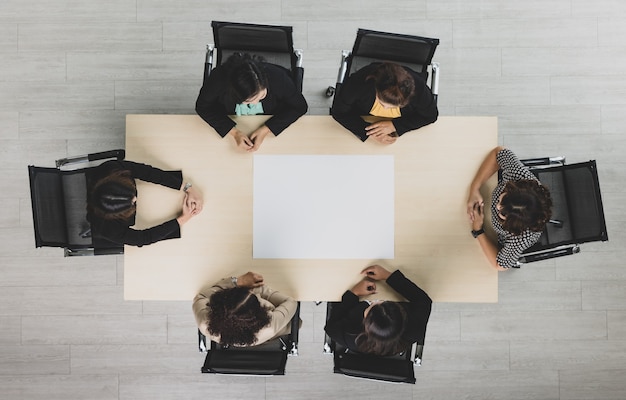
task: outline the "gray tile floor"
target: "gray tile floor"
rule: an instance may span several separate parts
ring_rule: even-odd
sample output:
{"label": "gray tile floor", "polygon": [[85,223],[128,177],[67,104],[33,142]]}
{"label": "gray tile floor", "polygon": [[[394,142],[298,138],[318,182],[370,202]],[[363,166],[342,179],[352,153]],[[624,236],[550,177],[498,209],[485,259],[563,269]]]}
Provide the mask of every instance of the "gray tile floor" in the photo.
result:
{"label": "gray tile floor", "polygon": [[[2,190],[0,196],[0,397],[4,399],[291,399],[362,398],[443,399],[626,399],[626,270],[622,265],[626,255],[626,196],[623,189],[626,147],[626,2],[615,0],[523,0],[397,0],[389,5],[365,0],[322,0],[200,1],[132,0],[86,1],[3,0],[0,6],[0,150]],[[357,27],[437,37],[442,41],[435,58],[442,66],[440,105],[442,115],[498,115],[501,142],[523,156],[566,154],[570,162],[597,159],[611,242],[584,246],[580,255],[544,262],[501,274],[499,304],[436,304],[428,332],[424,366],[417,370],[417,385],[394,385],[352,379],[332,374],[330,358],[321,354],[324,308],[304,303],[301,356],[288,362],[288,375],[266,379],[200,375],[201,356],[196,352],[194,323],[187,302],[124,302],[123,297],[123,258],[110,257],[64,259],[58,249],[34,249],[26,164],[50,165],[54,158],[123,146],[125,113],[192,113],[201,78],[204,45],[211,40],[210,20],[293,24],[296,46],[305,50],[305,86],[311,114],[327,114],[329,103],[322,93],[334,81],[341,49],[351,47]]]}

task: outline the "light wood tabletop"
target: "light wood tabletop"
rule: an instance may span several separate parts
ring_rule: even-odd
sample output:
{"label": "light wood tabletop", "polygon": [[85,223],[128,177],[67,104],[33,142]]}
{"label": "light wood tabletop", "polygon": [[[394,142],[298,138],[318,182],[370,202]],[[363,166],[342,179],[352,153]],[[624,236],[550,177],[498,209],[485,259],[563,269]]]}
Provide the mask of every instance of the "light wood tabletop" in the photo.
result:
{"label": "light wood tabletop", "polygon": [[[126,246],[124,257],[124,291],[126,300],[191,300],[204,283],[244,273],[250,270],[261,273],[268,285],[303,301],[339,300],[343,292],[360,279],[360,270],[376,262],[392,270],[399,268],[437,302],[497,302],[498,290],[497,271],[490,267],[477,242],[471,235],[466,206],[469,184],[486,155],[497,143],[497,119],[493,117],[440,117],[436,123],[403,135],[394,144],[385,146],[369,141],[363,143],[328,116],[304,116],[277,137],[267,137],[257,153],[245,153],[235,148],[231,138],[222,138],[197,115],[128,115],[126,122],[126,159],[165,169],[182,169],[184,177],[204,194],[204,210],[182,227],[182,238],[160,242],[140,248]],[[395,168],[395,258],[382,260],[364,259],[252,259],[253,185],[253,154],[318,155],[393,155]],[[138,181],[137,227],[149,227],[176,216],[181,209],[182,193],[156,185]],[[253,116],[237,118],[238,128],[247,133],[261,125],[267,117]],[[397,299],[380,283],[378,293],[371,297]],[[483,189],[485,200],[496,182],[493,178]]]}

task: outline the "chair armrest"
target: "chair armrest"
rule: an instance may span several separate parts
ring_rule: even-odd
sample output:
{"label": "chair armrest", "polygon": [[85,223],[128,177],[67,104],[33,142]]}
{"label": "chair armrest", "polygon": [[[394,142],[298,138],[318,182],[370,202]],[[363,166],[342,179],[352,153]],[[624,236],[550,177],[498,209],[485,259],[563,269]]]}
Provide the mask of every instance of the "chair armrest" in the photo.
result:
{"label": "chair armrest", "polygon": [[423,345],[419,344],[416,342],[412,344],[411,349],[411,356],[410,361],[412,361],[415,366],[421,366],[422,364],[423,349]]}
{"label": "chair armrest", "polygon": [[342,84],[347,74],[347,70],[348,58],[350,57],[351,53],[350,51],[346,50],[342,50],[340,67],[338,71],[337,82],[337,87]]}
{"label": "chair armrest", "polygon": [[112,159],[123,160],[125,157],[125,150],[121,149],[116,149],[118,150],[113,150],[88,154],[60,159],[56,160],[56,167],[59,168],[62,166],[65,166],[93,161],[108,159]]}
{"label": "chair armrest", "polygon": [[291,356],[297,356],[298,354],[299,329],[300,325],[300,306],[301,304],[298,300],[296,311],[291,321],[291,331],[292,347],[289,351]]}
{"label": "chair armrest", "polygon": [[431,65],[432,72],[431,75],[431,91],[435,99],[436,100],[437,100],[439,88],[439,81],[440,67],[439,63],[433,62]]}
{"label": "chair armrest", "polygon": [[565,164],[565,156],[557,156],[555,157],[546,157],[527,159],[520,160],[525,166],[532,167],[548,166],[557,165],[561,165]]}
{"label": "chair armrest", "polygon": [[207,44],[206,49],[205,61],[204,65],[203,84],[205,84],[213,68],[214,56],[214,52],[215,48],[213,44]]}
{"label": "chair armrest", "polygon": [[198,344],[199,352],[204,353],[206,353],[209,349],[207,346],[206,339],[206,335],[205,337],[199,329],[198,330]]}

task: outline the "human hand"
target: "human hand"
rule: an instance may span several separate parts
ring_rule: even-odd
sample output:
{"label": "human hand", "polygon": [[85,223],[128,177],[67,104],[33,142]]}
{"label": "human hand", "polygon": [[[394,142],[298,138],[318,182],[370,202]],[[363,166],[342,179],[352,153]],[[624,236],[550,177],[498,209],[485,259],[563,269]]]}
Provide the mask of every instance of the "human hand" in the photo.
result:
{"label": "human hand", "polygon": [[182,210],[181,214],[177,217],[177,220],[180,226],[184,225],[190,219],[195,215],[193,211],[195,210],[190,206],[189,198],[189,194],[185,192],[184,200],[183,198]]}
{"label": "human hand", "polygon": [[387,120],[385,121],[379,121],[366,126],[366,135],[376,138],[387,137],[395,141],[395,137],[391,136],[397,131],[392,121]]}
{"label": "human hand", "polygon": [[397,140],[397,136],[391,135],[381,135],[379,136],[370,136],[373,140],[381,144],[387,145],[392,144]]}
{"label": "human hand", "polygon": [[193,215],[197,215],[202,211],[203,207],[203,200],[201,195],[196,188],[192,186],[187,189],[185,198],[185,202],[189,208],[191,208]]}
{"label": "human hand", "polygon": [[253,148],[253,142],[245,135],[239,131],[235,128],[233,128],[230,132],[229,130],[229,135],[232,136],[235,141],[238,148],[243,150],[248,151]]}
{"label": "human hand", "polygon": [[237,286],[252,288],[260,287],[264,285],[263,276],[257,273],[256,273],[250,271],[238,277],[237,278]]}
{"label": "human hand", "polygon": [[467,208],[467,213],[470,217],[470,221],[471,219],[473,222],[474,207],[477,205],[484,204],[483,198],[479,191],[480,190],[474,190],[470,192],[468,199]]}
{"label": "human hand", "polygon": [[366,278],[364,278],[352,287],[351,292],[360,297],[376,293],[376,283]]}
{"label": "human hand", "polygon": [[473,209],[472,214],[470,214],[470,219],[472,226],[472,230],[479,230],[483,227],[484,219],[484,204],[482,203],[475,203]]}
{"label": "human hand", "polygon": [[252,152],[257,151],[260,147],[265,138],[270,132],[269,128],[268,128],[264,126],[254,131],[250,136],[250,138],[254,146],[250,149],[247,151]]}
{"label": "human hand", "polygon": [[374,265],[367,267],[360,272],[368,278],[377,281],[382,280],[386,280],[392,273],[380,265]]}

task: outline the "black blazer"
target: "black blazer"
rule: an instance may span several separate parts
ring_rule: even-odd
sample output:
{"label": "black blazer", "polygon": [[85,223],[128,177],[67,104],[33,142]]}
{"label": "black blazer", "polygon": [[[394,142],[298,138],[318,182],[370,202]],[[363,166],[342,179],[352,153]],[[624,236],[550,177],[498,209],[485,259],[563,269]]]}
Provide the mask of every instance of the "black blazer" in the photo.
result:
{"label": "black blazer", "polygon": [[[303,95],[296,87],[288,71],[280,66],[262,62],[260,65],[267,75],[268,81],[268,94],[261,102],[265,114],[274,115],[264,123],[271,130],[274,135],[278,135],[307,111],[308,107]],[[221,65],[214,69],[201,89],[196,104],[196,111],[198,115],[219,133],[223,137],[237,124],[227,116],[235,114],[235,103],[228,97],[228,68]]]}
{"label": "black blazer", "polygon": [[[426,329],[431,310],[432,301],[428,295],[420,288],[404,276],[400,271],[396,270],[389,277],[386,282],[391,287],[409,301],[399,303],[406,311],[408,322],[403,338],[408,343],[417,342],[424,345]],[[335,342],[352,351],[359,352],[355,342],[357,336],[364,331],[363,322],[363,312],[369,305],[366,301],[361,301],[352,291],[346,291],[342,297],[342,301],[334,305],[325,327],[325,331]]]}
{"label": "black blazer", "polygon": [[[143,230],[136,230],[131,228],[135,223],[135,213],[127,220],[106,220],[87,213],[87,219],[90,223],[94,248],[99,249],[114,248],[124,244],[138,246],[149,244],[162,240],[174,238],[180,238],[180,226],[175,218],[159,225]],[[166,171],[144,164],[127,161],[118,161],[114,160],[103,163],[87,173],[87,185],[88,193],[91,193],[93,185],[99,180],[117,171],[122,170],[130,171],[132,178],[154,183],[178,190],[182,185],[182,171]]]}
{"label": "black blazer", "polygon": [[[366,79],[376,68],[380,63],[372,63],[349,76],[344,82],[336,95],[331,111],[332,117],[364,142],[368,137],[365,129],[370,123],[364,121],[361,116],[369,114],[375,101],[376,93],[374,81]],[[408,105],[400,109],[401,116],[392,120],[398,136],[407,132],[435,122],[438,116],[438,109],[432,93],[422,76],[409,68],[403,67],[408,71],[415,81],[415,92]]]}

